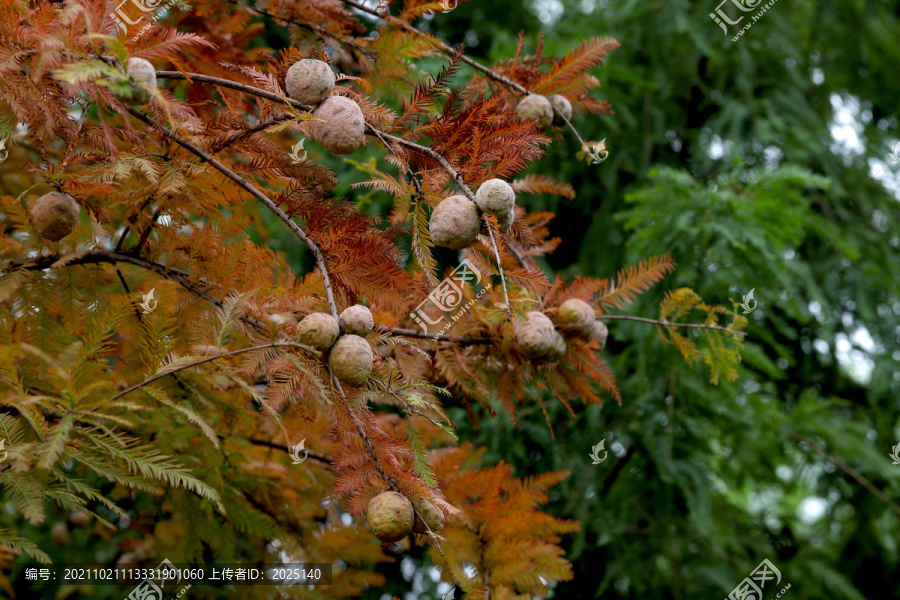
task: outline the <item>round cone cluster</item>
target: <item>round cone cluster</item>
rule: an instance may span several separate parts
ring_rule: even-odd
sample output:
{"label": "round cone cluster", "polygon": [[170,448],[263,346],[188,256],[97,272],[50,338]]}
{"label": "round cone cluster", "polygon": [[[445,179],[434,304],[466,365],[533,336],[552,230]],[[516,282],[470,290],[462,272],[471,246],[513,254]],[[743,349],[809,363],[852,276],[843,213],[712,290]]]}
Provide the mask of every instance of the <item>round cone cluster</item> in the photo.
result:
{"label": "round cone cluster", "polygon": [[302,59],[289,68],[285,80],[285,88],[291,98],[308,105],[318,105],[312,113],[316,120],[310,124],[310,137],[334,154],[346,155],[355,152],[363,142],[365,129],[365,119],[361,109],[355,101],[343,96],[330,96],[335,86],[335,76],[329,65],[325,62],[313,59]]}
{"label": "round cone cluster", "polygon": [[519,351],[528,358],[539,358],[546,357],[554,348],[559,346],[558,334],[555,329],[552,321],[545,315],[538,311],[532,311],[526,314],[527,319],[516,324],[514,328],[516,345]]}
{"label": "round cone cluster", "polygon": [[565,300],[556,310],[554,320],[557,326],[568,334],[599,342],[600,349],[604,349],[608,334],[607,326],[596,319],[595,311],[589,303],[577,298]]}
{"label": "round cone cluster", "polygon": [[126,73],[129,79],[130,85],[130,93],[127,95],[113,92],[114,97],[118,100],[124,103],[135,106],[143,105],[148,103],[152,100],[153,96],[148,87],[155,88],[157,84],[156,71],[152,64],[147,60],[140,58],[130,58],[127,63],[126,68]]}
{"label": "round cone cluster", "polygon": [[444,516],[441,510],[429,501],[423,500],[412,502],[400,493],[389,491],[375,496],[368,504],[366,512],[368,530],[378,539],[385,543],[396,542],[406,537],[412,533],[426,535],[430,532],[436,533],[442,530],[444,525]]}
{"label": "round cone cluster", "polygon": [[345,334],[351,334],[359,336],[365,336],[372,332],[374,328],[374,322],[373,317],[369,309],[362,305],[355,305],[347,308],[340,314],[339,323],[341,332]]}
{"label": "round cone cluster", "polygon": [[366,513],[368,530],[378,539],[385,543],[389,543],[398,541],[409,535],[413,531],[414,519],[414,513],[413,506],[407,498],[397,492],[389,491],[377,495],[369,502]]}
{"label": "round cone cluster", "polygon": [[433,212],[430,220],[429,228],[432,241],[436,246],[458,249],[471,243],[482,230],[481,213],[493,215],[497,218],[500,232],[505,233],[510,229],[514,220],[515,192],[509,184],[499,179],[489,179],[480,186],[475,195],[476,200],[474,204],[464,195],[453,195],[440,202]]}
{"label": "round cone cluster", "polygon": [[425,499],[421,501],[412,502],[415,513],[413,528],[413,532],[422,535],[426,535],[430,532],[437,533],[443,529],[444,521],[444,516],[441,510],[433,504]]}
{"label": "round cone cluster", "polygon": [[576,298],[572,298],[562,303],[557,309],[555,317],[555,322],[562,330],[572,333],[579,333],[587,337],[590,333],[592,327],[595,320],[595,314],[593,308],[586,302]]}
{"label": "round cone cluster", "polygon": [[555,311],[553,320],[537,310],[527,313],[527,320],[516,323],[514,330],[516,347],[520,353],[531,359],[544,358],[554,361],[560,361],[566,354],[566,341],[559,331],[598,342],[602,350],[604,348],[608,335],[607,327],[601,322],[596,320],[594,310],[588,302],[574,298],[565,301]]}
{"label": "round cone cluster", "polygon": [[334,375],[342,382],[357,387],[364,385],[371,374],[374,362],[374,354],[366,338],[351,334],[341,336],[330,352],[329,359],[329,367]]}
{"label": "round cone cluster", "polygon": [[374,321],[369,309],[361,305],[355,305],[344,310],[338,319],[327,313],[313,312],[302,319],[296,327],[297,342],[309,346],[328,354],[328,362],[330,370],[341,382],[357,387],[365,384],[371,374],[374,363],[374,354],[367,340],[363,337],[374,329]]}
{"label": "round cone cluster", "polygon": [[572,104],[566,97],[559,94],[554,94],[548,97],[536,94],[530,94],[521,100],[517,106],[517,112],[522,120],[534,120],[540,129],[546,129],[553,125],[560,126],[565,124],[566,120],[571,120],[572,114]]}
{"label": "round cone cluster", "polygon": [[565,97],[559,94],[555,94],[548,97],[548,100],[554,112],[552,124],[557,126],[561,126],[565,124],[566,120],[571,120],[572,116],[572,106],[570,101]]}
{"label": "round cone cluster", "polygon": [[76,201],[68,194],[54,191],[44,195],[37,200],[31,210],[31,216],[37,231],[41,237],[51,241],[56,242],[67,236],[74,228],[77,222],[80,208]]}
{"label": "round cone cluster", "polygon": [[499,179],[491,179],[484,182],[476,192],[476,203],[482,212],[493,215],[497,218],[500,232],[505,233],[509,230],[514,220],[515,192],[509,184]]}
{"label": "round cone cluster", "polygon": [[294,99],[304,104],[311,105],[319,104],[328,97],[335,86],[335,76],[328,64],[322,61],[311,59],[302,59],[290,66],[285,79],[285,88],[290,98]]}
{"label": "round cone cluster", "polygon": [[433,243],[438,246],[454,249],[458,249],[472,242],[478,234],[482,225],[477,206],[464,196],[460,195],[453,195],[441,201],[432,213],[429,225],[430,235]]}
{"label": "round cone cluster", "polygon": [[554,110],[549,100],[544,96],[536,94],[530,94],[520,101],[516,108],[520,118],[524,120],[534,120],[540,129],[548,129],[554,120]]}
{"label": "round cone cluster", "polygon": [[339,325],[337,320],[331,314],[315,312],[308,315],[301,320],[296,329],[298,343],[309,345],[322,352],[328,351],[335,343],[338,339],[339,335]]}

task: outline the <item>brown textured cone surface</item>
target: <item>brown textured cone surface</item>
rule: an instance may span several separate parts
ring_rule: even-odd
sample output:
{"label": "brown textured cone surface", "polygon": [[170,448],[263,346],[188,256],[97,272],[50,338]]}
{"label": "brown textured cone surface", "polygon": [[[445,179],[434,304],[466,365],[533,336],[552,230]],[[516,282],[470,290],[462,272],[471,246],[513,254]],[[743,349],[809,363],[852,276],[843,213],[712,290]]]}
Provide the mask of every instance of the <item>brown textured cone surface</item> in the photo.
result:
{"label": "brown textured cone surface", "polygon": [[505,215],[508,211],[512,210],[515,203],[515,193],[512,187],[507,183],[500,179],[491,179],[484,182],[478,189],[476,193],[476,203],[478,207],[482,212],[496,216],[501,215]]}
{"label": "brown textured cone surface", "polygon": [[353,386],[361,386],[365,384],[373,369],[374,356],[370,345],[365,339],[356,335],[343,335],[332,348],[329,358],[329,367],[336,377],[341,381]]}
{"label": "brown textured cone surface", "polygon": [[364,137],[365,125],[364,116],[358,105],[351,99],[341,96],[333,96],[328,98],[313,112],[313,116],[321,121],[313,121],[310,126],[310,136],[332,153],[341,155],[350,154],[356,151],[362,143]]}
{"label": "brown textured cone surface", "polygon": [[589,339],[598,341],[601,350],[604,348],[608,338],[608,328],[602,321],[594,321],[590,331]]}
{"label": "brown textured cone surface", "polygon": [[301,320],[297,327],[297,342],[311,346],[323,352],[331,348],[337,340],[339,335],[339,328],[337,320],[329,314],[317,312],[308,315]]}
{"label": "brown textured cone surface", "polygon": [[524,120],[535,120],[539,128],[544,129],[548,128],[552,123],[554,116],[553,108],[547,98],[541,95],[533,94],[526,97],[520,101],[517,107],[517,111],[520,117]]}
{"label": "brown textured cone surface", "polygon": [[571,120],[572,114],[572,106],[570,100],[559,94],[554,94],[548,97],[548,100],[554,112],[552,123],[554,125],[561,126],[565,124],[565,122],[562,117],[563,115],[567,120]]}
{"label": "brown textured cone surface", "polygon": [[335,76],[328,64],[322,61],[311,59],[302,59],[290,66],[285,79],[285,87],[289,97],[307,105],[317,104],[328,98],[335,85]]}
{"label": "brown textured cone surface", "polygon": [[563,330],[572,333],[577,333],[587,337],[590,335],[595,319],[595,313],[593,308],[586,302],[580,299],[572,298],[562,303],[556,311],[555,320],[557,325]]}
{"label": "brown textured cone surface", "polygon": [[539,358],[547,355],[553,347],[555,330],[552,321],[543,313],[536,311],[527,312],[528,320],[516,324],[515,331],[516,347],[521,353],[530,358]]}
{"label": "brown textured cone surface", "polygon": [[366,513],[368,530],[379,540],[386,543],[399,541],[410,534],[413,528],[414,515],[413,508],[409,500],[397,492],[390,491],[379,494],[370,501]]}
{"label": "brown textured cone surface", "polygon": [[427,535],[429,528],[432,532],[437,533],[443,529],[444,521],[444,515],[440,509],[430,502],[424,500],[412,503],[415,513],[413,532],[422,535]]}
{"label": "brown textured cone surface", "polygon": [[458,249],[472,242],[477,236],[482,223],[477,206],[463,195],[455,195],[444,199],[434,210],[431,216],[429,227],[431,239],[435,245],[454,249]]}
{"label": "brown textured cone surface", "polygon": [[497,216],[498,226],[500,233],[507,233],[511,228],[515,220],[515,212],[512,208],[507,212]]}
{"label": "brown textured cone surface", "polygon": [[140,58],[130,58],[127,63],[126,72],[135,82],[131,87],[132,92],[130,97],[125,97],[121,95],[112,93],[118,100],[129,105],[138,106],[149,103],[153,97],[151,92],[140,84],[144,84],[149,87],[157,87],[156,71],[152,64],[147,60]]}
{"label": "brown textured cone surface", "polygon": [[564,338],[558,331],[554,330],[553,338],[550,350],[547,355],[550,360],[558,361],[564,357],[567,349],[566,343]]}
{"label": "brown textured cone surface", "polygon": [[371,332],[374,328],[374,322],[373,317],[370,311],[366,306],[360,305],[353,305],[344,310],[340,315],[339,322],[341,331],[346,334],[351,334],[359,336],[364,336]]}
{"label": "brown textured cone surface", "polygon": [[41,237],[54,242],[61,240],[69,234],[76,225],[80,208],[75,200],[67,194],[60,192],[51,192],[37,199],[31,211],[31,216],[37,230]]}

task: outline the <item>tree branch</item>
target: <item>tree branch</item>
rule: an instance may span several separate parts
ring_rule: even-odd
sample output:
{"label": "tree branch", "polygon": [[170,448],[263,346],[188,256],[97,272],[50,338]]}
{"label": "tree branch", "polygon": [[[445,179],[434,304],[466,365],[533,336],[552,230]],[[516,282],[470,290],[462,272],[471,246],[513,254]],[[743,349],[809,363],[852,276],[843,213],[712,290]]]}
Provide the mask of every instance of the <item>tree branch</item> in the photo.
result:
{"label": "tree branch", "polygon": [[377,325],[376,330],[381,332],[388,333],[399,336],[434,340],[435,335],[437,335],[438,341],[444,341],[454,343],[461,345],[488,344],[493,343],[493,339],[488,337],[476,337],[449,335],[444,334],[430,334],[415,330],[410,329],[396,328]]}
{"label": "tree branch", "polygon": [[250,6],[240,3],[235,0],[225,0],[225,1],[236,5],[258,15],[262,15],[301,27],[314,32],[323,38],[329,38],[348,45],[373,60],[377,59],[377,54],[360,46],[352,40],[345,39],[338,35],[334,34],[315,24],[297,21],[260,10]]}
{"label": "tree branch", "polygon": [[[509,87],[526,96],[533,93],[520,84],[500,74],[470,58],[462,52],[458,52],[437,37],[431,36],[429,40],[436,43],[440,50],[448,54],[459,57],[461,61],[482,73],[490,79]],[[375,16],[416,35],[423,36],[422,32],[404,20],[385,13],[379,13],[376,9],[370,8],[353,0],[343,0],[343,2],[365,13]],[[554,110],[554,113],[560,116],[579,141],[582,147],[587,146],[578,132],[567,118]]]}
{"label": "tree branch", "polygon": [[[182,79],[202,82],[233,89],[261,97],[302,110],[310,112],[312,108],[289,98],[251,86],[220,78],[193,73],[186,74],[170,71],[156,71],[158,78]],[[366,122],[365,133],[379,139],[383,144],[387,140],[431,158],[437,162],[463,192],[470,201],[476,202],[475,195],[460,175],[443,155],[431,148],[379,131]],[[247,182],[216,161],[206,153],[178,137],[163,127],[158,125],[164,134],[210,163],[267,205],[271,205],[270,210],[281,212],[289,225],[305,236],[300,239],[308,240],[302,230],[265,196],[260,193]],[[499,261],[499,253],[492,234],[491,243],[498,262],[498,269],[507,306],[507,320],[511,320],[511,310],[502,266]],[[324,254],[320,266],[330,303],[333,307],[334,316],[337,317],[329,282],[324,267]],[[134,108],[129,107],[128,111],[150,125],[154,123]],[[321,252],[314,244],[310,248],[318,259]],[[306,245],[313,244],[310,239]]]}
{"label": "tree branch", "polygon": [[292,342],[276,342],[268,344],[236,350],[211,357],[186,365],[171,370],[165,373],[160,374],[150,378],[140,383],[130,387],[106,401],[111,402],[158,380],[178,372],[212,361],[253,351],[278,347],[292,347],[309,348],[306,346]]}
{"label": "tree branch", "polygon": [[[290,454],[293,449],[283,444],[241,435],[233,435],[229,436],[221,435],[216,436],[223,441],[230,437],[240,438],[254,445],[272,448],[284,451]],[[334,460],[330,457],[318,454],[305,450],[307,456],[326,465],[330,468],[334,468]]]}
{"label": "tree branch", "polygon": [[815,451],[826,458],[842,471],[849,475],[879,499],[895,513],[900,515],[900,506],[892,502],[888,496],[863,475],[846,463],[830,454],[820,445],[808,438],[799,434],[794,433],[790,433],[789,437],[807,444]]}
{"label": "tree branch", "polygon": [[714,325],[687,323],[678,323],[633,316],[621,315],[603,315],[595,318],[599,320],[627,320],[651,323],[662,326],[719,330],[734,335],[747,336],[746,332],[741,331]]}
{"label": "tree branch", "polygon": [[338,313],[328,272],[324,254],[318,246],[303,230],[297,223],[270,199],[247,181],[238,175],[204,151],[176,135],[165,127],[157,123],[133,107],[127,107],[128,112],[145,123],[158,130],[164,135],[207,162],[261,202],[272,212],[282,220],[300,240],[304,242],[314,256],[319,268],[332,316],[338,319]]}

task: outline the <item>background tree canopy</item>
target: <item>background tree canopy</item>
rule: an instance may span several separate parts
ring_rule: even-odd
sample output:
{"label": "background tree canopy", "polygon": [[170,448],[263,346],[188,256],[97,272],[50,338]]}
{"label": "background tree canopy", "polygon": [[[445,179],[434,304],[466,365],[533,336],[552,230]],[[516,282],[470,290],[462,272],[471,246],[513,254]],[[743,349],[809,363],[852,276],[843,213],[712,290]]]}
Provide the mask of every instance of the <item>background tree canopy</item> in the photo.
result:
{"label": "background tree canopy", "polygon": [[[521,31],[526,54],[564,55],[591,36],[612,37],[622,45],[588,72],[601,82],[594,99],[609,101],[614,114],[576,114],[572,122],[585,140],[605,140],[610,157],[600,165],[588,164],[568,130],[555,131],[545,154],[518,177],[540,173],[573,186],[576,196],[520,194],[516,202],[528,212],[551,211],[548,238],[562,238],[557,250],[536,260],[549,278],[608,277],[651,256],[672,255],[675,270],[620,314],[656,318],[667,293],[689,287],[706,303],[734,310],[752,288],[759,305],[749,315],[739,364],[733,367],[716,358],[728,348],[705,348],[689,362],[652,324],[626,320],[606,320],[611,335],[603,353],[616,375],[621,403],[604,392],[604,403],[582,405],[573,413],[553,392],[534,388],[544,405],[527,404],[512,417],[496,396],[484,404],[448,400],[444,406],[466,453],[481,448],[480,469],[510,467],[509,476],[522,480],[564,470],[571,474],[548,489],[541,511],[580,528],[558,534],[573,575],[552,583],[549,598],[724,598],[765,558],[778,568],[789,599],[900,598],[900,464],[892,464],[891,448],[900,442],[900,162],[897,99],[900,94],[900,1],[775,2],[735,43],[710,17],[717,1],[492,0],[461,2],[453,11],[418,17],[413,24],[489,66],[516,56]],[[66,541],[52,531],[70,512],[48,508],[47,519],[36,525],[12,508],[16,490],[2,487],[0,528],[36,544],[56,562],[115,562],[123,550],[139,555],[143,538],[169,550],[195,544],[190,550],[211,559],[234,545],[237,558],[263,551],[230,529],[213,542],[214,521],[206,515],[212,501],[182,489],[166,491],[165,509],[179,516],[157,524],[153,493],[135,494],[131,502],[132,525],[122,533],[69,523]],[[451,589],[436,580],[434,565],[450,570],[431,547],[420,545],[381,554],[361,527],[339,531],[330,546],[303,532],[316,560],[357,568],[334,592],[308,597],[435,598]],[[335,198],[344,198],[362,212],[389,218],[395,199],[380,189],[350,186],[371,179],[376,168],[394,173],[382,147],[373,143],[349,157],[317,155],[316,160],[336,173]],[[316,261],[272,215],[258,208],[249,211],[251,240],[281,254],[295,274],[313,272]],[[296,46],[297,28],[263,13],[232,24],[248,55]],[[181,32],[201,31],[213,3],[201,2],[172,16]],[[40,598],[115,598],[119,590],[100,588],[43,591]],[[449,57],[439,54],[416,61],[417,77],[440,73]],[[0,194],[18,196],[27,186],[1,164]],[[159,441],[174,456],[196,444],[197,431]],[[270,519],[247,509],[245,529],[275,535]],[[0,594],[29,598],[27,585],[19,580],[0,587]],[[435,453],[432,459],[439,474],[465,458]],[[197,587],[189,598],[231,598],[237,595]],[[595,466],[588,453],[604,439],[609,459]],[[304,598],[301,592],[255,591],[259,598]],[[434,254],[442,268],[456,264],[457,253],[443,250]],[[297,494],[298,512],[326,521]],[[310,494],[326,496],[329,486],[311,477]],[[463,63],[453,81],[468,82],[474,71]],[[283,3],[258,1],[258,10],[275,12]],[[323,416],[313,426],[323,437],[330,425]],[[427,447],[440,433],[427,430],[421,434]],[[384,101],[398,112],[404,103]],[[681,332],[695,341],[700,332]]]}

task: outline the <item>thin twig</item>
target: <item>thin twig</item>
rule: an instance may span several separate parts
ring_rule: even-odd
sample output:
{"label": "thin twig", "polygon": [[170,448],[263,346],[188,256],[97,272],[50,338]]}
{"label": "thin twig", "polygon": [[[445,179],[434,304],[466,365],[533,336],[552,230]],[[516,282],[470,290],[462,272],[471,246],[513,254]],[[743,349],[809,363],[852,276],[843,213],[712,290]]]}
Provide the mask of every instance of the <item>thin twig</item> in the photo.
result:
{"label": "thin twig", "polygon": [[794,439],[808,444],[815,451],[826,458],[836,466],[857,481],[873,494],[893,511],[900,516],[900,507],[892,502],[889,497],[864,476],[848,464],[830,454],[820,445],[806,437],[795,433],[790,433],[789,436]]}
{"label": "thin twig", "polygon": [[[158,125],[165,135],[207,161],[266,204],[271,210],[280,212],[279,216],[299,232],[318,260],[321,255],[320,269],[323,273],[323,279],[332,309],[333,316],[338,317],[324,263],[324,256],[318,248],[287,215],[251,185],[204,152],[170,132],[162,126]],[[157,78],[188,79],[241,91],[309,112],[313,109],[296,101],[255,87],[220,78],[193,73],[184,74],[180,72],[164,71],[157,71]],[[435,160],[472,202],[476,202],[475,195],[461,176],[443,155],[431,148],[379,131],[366,122],[365,133],[379,139],[384,143],[388,140]],[[499,259],[499,253],[492,233],[491,242],[498,263],[497,265],[507,307],[507,320],[511,319],[511,310],[502,266]],[[128,107],[129,112],[149,124],[153,123],[150,119],[132,107]]]}
{"label": "thin twig", "polygon": [[300,240],[304,242],[314,256],[320,271],[331,313],[336,319],[338,315],[324,254],[318,246],[303,230],[297,223],[270,199],[251,184],[204,151],[176,135],[165,127],[157,123],[133,107],[127,107],[129,113],[145,123],[157,129],[167,137],[207,162],[261,202],[272,212],[282,220]]}
{"label": "thin twig", "polygon": [[[507,86],[526,96],[534,93],[520,84],[500,74],[470,58],[463,53],[455,50],[450,46],[434,36],[430,36],[428,41],[435,42],[442,51],[453,56],[458,56],[461,61],[484,74],[490,79]],[[403,20],[385,13],[380,13],[376,10],[361,4],[353,0],[342,0],[347,4],[361,11],[385,20],[390,23],[398,26],[408,32],[421,36],[422,32]],[[586,145],[584,141],[569,119],[554,109],[555,114],[561,117],[583,147]]]}
{"label": "thin twig", "polygon": [[374,61],[377,57],[377,54],[360,46],[353,41],[332,33],[317,25],[309,23],[294,20],[260,10],[238,2],[235,0],[225,0],[225,1],[239,6],[259,15],[262,15],[288,23],[290,23],[317,33],[320,37],[332,39],[345,44],[364,54]]}
{"label": "thin twig", "polygon": [[669,327],[679,327],[688,328],[709,329],[723,331],[733,335],[747,336],[746,332],[736,330],[724,327],[714,325],[687,323],[680,323],[623,315],[603,315],[595,318],[602,320],[627,320],[651,323],[662,326]]}
{"label": "thin twig", "polygon": [[[285,451],[290,454],[293,449],[282,444],[241,435],[226,436],[221,434],[217,436],[223,440],[232,437],[239,438],[247,441],[254,445],[262,446]],[[327,456],[314,453],[304,449],[308,457],[325,464],[333,469],[334,460]]]}
{"label": "thin twig", "polygon": [[375,327],[377,331],[399,336],[435,340],[436,336],[438,341],[444,341],[458,344],[462,346],[478,344],[488,344],[493,343],[494,339],[487,337],[479,337],[461,336],[441,334],[432,334],[410,329],[396,328],[379,325]]}
{"label": "thin twig", "polygon": [[109,399],[107,403],[118,399],[133,391],[137,390],[158,380],[178,372],[209,362],[222,358],[233,356],[253,351],[277,347],[296,347],[307,348],[304,345],[292,342],[275,342],[269,344],[236,350],[200,360],[200,361],[179,367],[165,373],[155,376],[140,383],[130,387]]}
{"label": "thin twig", "polygon": [[492,228],[489,223],[487,226],[492,248],[496,259],[499,273],[501,279],[501,283],[506,309],[506,322],[510,322],[512,317],[511,312],[511,307],[509,299],[504,274],[498,249]]}
{"label": "thin twig", "polygon": [[236,132],[225,138],[222,142],[210,149],[215,152],[218,152],[234,143],[236,141],[244,137],[263,131],[273,125],[296,118],[292,115],[288,114],[283,114],[267,120],[261,121],[247,129]]}
{"label": "thin twig", "polygon": [[[460,60],[477,70],[485,74],[487,77],[512,88],[521,93],[527,95],[531,93],[523,86],[511,80],[466,56],[465,54],[460,54]],[[389,23],[400,27],[406,31],[418,35],[423,35],[422,32],[405,21],[386,13],[381,13],[374,9],[368,7],[353,0],[343,0],[344,3],[366,13],[377,17],[383,19]],[[443,52],[450,54],[454,54],[455,50],[447,44],[432,35],[429,39],[429,41],[436,44]]]}
{"label": "thin twig", "polygon": [[[18,269],[31,270],[41,270],[49,268],[58,261],[64,260],[66,267],[75,265],[125,262],[154,272],[177,283],[190,292],[218,307],[222,307],[224,302],[201,289],[188,279],[189,273],[168,267],[160,263],[142,258],[131,250],[119,252],[107,249],[59,255],[46,255],[32,259],[27,259],[20,261],[12,261],[0,266],[0,274]],[[260,332],[266,331],[267,327],[262,322],[242,314],[239,319]]]}

